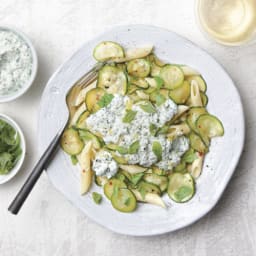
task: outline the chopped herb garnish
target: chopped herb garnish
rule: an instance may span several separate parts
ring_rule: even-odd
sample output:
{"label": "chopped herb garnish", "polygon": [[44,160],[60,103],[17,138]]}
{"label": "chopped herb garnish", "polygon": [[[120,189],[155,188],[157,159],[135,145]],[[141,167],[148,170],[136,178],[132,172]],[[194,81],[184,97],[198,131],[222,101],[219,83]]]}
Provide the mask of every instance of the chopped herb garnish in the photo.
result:
{"label": "chopped herb garnish", "polygon": [[122,121],[125,123],[129,123],[132,122],[132,119],[133,121],[136,115],[137,111],[130,110],[126,110],[126,112],[125,116],[124,116]]}
{"label": "chopped herb garnish", "polygon": [[124,147],[120,146],[117,146],[116,151],[119,153],[123,155],[123,154],[127,154],[128,153],[128,149]]}
{"label": "chopped herb garnish", "polygon": [[164,126],[159,129],[158,128],[157,135],[164,134],[168,133],[169,127],[170,126],[164,125]]}
{"label": "chopped herb garnish", "polygon": [[162,105],[166,100],[166,98],[162,95],[160,93],[158,94],[157,94],[155,98],[156,104],[158,106]]}
{"label": "chopped herb garnish", "polygon": [[136,154],[138,152],[140,144],[139,141],[136,141],[132,143],[129,148],[128,153],[131,154]]}
{"label": "chopped herb garnish", "polygon": [[147,102],[145,103],[140,105],[141,109],[148,113],[156,113],[156,110],[152,104],[153,103]]}
{"label": "chopped herb garnish", "polygon": [[193,192],[191,187],[185,186],[183,186],[179,188],[174,194],[178,201],[183,201],[186,197],[190,196],[192,192]]}
{"label": "chopped herb garnish", "polygon": [[162,160],[162,148],[161,144],[157,141],[154,141],[152,145],[152,150],[153,152],[156,156],[159,162],[160,161]]}
{"label": "chopped herb garnish", "polygon": [[102,108],[108,106],[111,102],[114,97],[112,94],[105,93],[98,102],[98,105]]}
{"label": "chopped herb garnish", "polygon": [[130,202],[130,198],[129,197],[125,199],[124,203],[127,207],[128,206]]}
{"label": "chopped herb garnish", "polygon": [[192,149],[190,149],[183,155],[182,160],[185,162],[190,164],[194,162],[193,161],[197,159],[197,155],[195,151],[191,148]]}
{"label": "chopped herb garnish", "polygon": [[72,155],[71,157],[71,161],[73,165],[76,165],[78,163],[78,159],[77,159],[76,155]]}
{"label": "chopped herb garnish", "polygon": [[156,125],[151,123],[149,128],[150,130],[150,134],[153,136],[155,136],[157,132],[158,129]]}
{"label": "chopped herb garnish", "polygon": [[96,192],[93,192],[92,195],[93,199],[96,204],[100,204],[102,200],[102,195]]}
{"label": "chopped herb garnish", "polygon": [[159,89],[163,86],[164,82],[163,79],[158,76],[155,76],[154,78],[156,82],[157,86],[157,89]]}
{"label": "chopped herb garnish", "polygon": [[142,178],[144,174],[143,171],[142,173],[138,173],[133,175],[132,174],[131,181],[133,184],[133,185],[137,185],[138,183]]}

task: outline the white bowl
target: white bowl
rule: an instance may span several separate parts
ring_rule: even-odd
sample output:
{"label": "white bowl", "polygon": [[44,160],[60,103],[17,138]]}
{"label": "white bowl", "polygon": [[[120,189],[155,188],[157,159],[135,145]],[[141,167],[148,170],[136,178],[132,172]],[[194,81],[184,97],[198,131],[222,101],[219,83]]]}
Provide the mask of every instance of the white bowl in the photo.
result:
{"label": "white bowl", "polygon": [[21,129],[17,123],[12,119],[6,115],[2,114],[0,114],[0,119],[3,120],[9,124],[19,133],[20,137],[20,145],[22,149],[22,153],[21,156],[19,160],[13,168],[8,174],[0,175],[0,184],[4,184],[15,176],[21,168],[25,158],[26,149],[26,145],[24,135]]}
{"label": "white bowl", "polygon": [[12,31],[14,33],[21,37],[26,43],[29,47],[31,51],[32,55],[32,72],[30,78],[27,82],[27,83],[22,86],[18,91],[12,94],[8,95],[0,95],[0,103],[12,101],[23,95],[26,91],[30,88],[34,81],[37,73],[38,67],[38,59],[36,51],[33,45],[30,40],[25,34],[20,31],[13,28],[8,27],[4,26],[0,26],[0,30]]}

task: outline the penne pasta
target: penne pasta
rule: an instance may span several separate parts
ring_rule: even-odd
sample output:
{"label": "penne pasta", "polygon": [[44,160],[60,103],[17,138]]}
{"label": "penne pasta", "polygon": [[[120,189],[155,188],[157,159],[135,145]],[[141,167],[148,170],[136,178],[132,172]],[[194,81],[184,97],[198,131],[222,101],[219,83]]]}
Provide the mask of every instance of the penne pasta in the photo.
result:
{"label": "penne pasta", "polygon": [[187,124],[187,123],[183,122],[185,123],[182,123],[178,125],[171,125],[169,128],[167,136],[170,139],[172,139],[179,136],[188,134],[190,132],[190,128]]}
{"label": "penne pasta", "polygon": [[126,165],[120,164],[122,165],[119,165],[121,169],[124,169],[122,170],[126,171],[131,174],[135,174],[144,172],[148,169],[147,168],[136,165]]}
{"label": "penne pasta", "polygon": [[152,193],[149,193],[145,194],[144,199],[141,194],[138,190],[133,189],[132,191],[135,196],[137,200],[143,202],[155,205],[157,205],[163,208],[166,208],[166,206],[164,202],[160,196],[156,194]]}
{"label": "penne pasta", "polygon": [[191,83],[191,91],[190,95],[191,99],[191,106],[196,107],[201,107],[203,106],[201,98],[199,86],[196,80],[192,80]]}
{"label": "penne pasta", "polygon": [[196,70],[188,66],[184,65],[179,67],[182,69],[182,70],[184,74],[184,76],[189,76],[200,75],[200,73]]}
{"label": "penne pasta", "polygon": [[199,177],[202,171],[204,158],[204,154],[197,153],[197,159],[194,160],[191,166],[189,171],[190,171],[191,174],[195,179]]}
{"label": "penne pasta", "polygon": [[84,102],[83,104],[78,107],[74,113],[70,121],[69,125],[70,127],[76,124],[78,120],[78,119],[82,113],[86,110],[86,106]]}
{"label": "penne pasta", "polygon": [[74,105],[78,107],[80,105],[84,102],[85,98],[86,95],[88,91],[96,87],[97,81],[95,81],[93,82],[81,90],[78,95],[75,101]]}

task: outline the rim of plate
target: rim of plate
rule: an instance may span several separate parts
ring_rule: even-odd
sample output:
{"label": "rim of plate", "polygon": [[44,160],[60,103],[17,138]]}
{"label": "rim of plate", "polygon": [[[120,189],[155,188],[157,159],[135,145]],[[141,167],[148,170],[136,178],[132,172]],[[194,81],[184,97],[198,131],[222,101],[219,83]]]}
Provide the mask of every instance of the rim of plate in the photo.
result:
{"label": "rim of plate", "polygon": [[[166,233],[170,233],[188,226],[196,222],[203,217],[208,213],[214,208],[221,197],[227,186],[236,168],[241,156],[244,145],[245,139],[245,120],[243,107],[240,94],[238,90],[233,81],[223,66],[212,56],[206,51],[188,39],[170,30],[163,28],[155,26],[140,24],[131,24],[133,25],[116,26],[109,29],[102,33],[100,33],[80,46],[70,57],[66,59],[62,65],[55,71],[48,81],[42,96],[42,100],[40,105],[38,123],[38,128],[40,128],[39,124],[40,120],[43,110],[43,106],[42,102],[47,93],[46,89],[51,83],[55,78],[59,72],[66,64],[70,60],[80,51],[83,46],[97,40],[102,40],[102,37],[106,36],[110,33],[127,30],[138,29],[138,28],[148,30],[156,30],[161,31],[165,33],[170,33],[174,35],[186,43],[200,51],[214,62],[215,65],[219,66],[233,85],[233,88],[239,100],[238,104],[241,111],[241,129],[240,133],[241,137],[241,141],[239,151],[237,151],[237,157],[230,168],[229,174],[225,181],[225,183],[218,194],[218,195],[209,207],[195,218],[175,228],[167,227],[160,228],[151,232],[129,232],[125,230],[115,228],[111,225],[107,225],[93,215],[88,212],[89,211],[85,212],[80,206],[74,204],[70,198],[65,195],[65,198],[87,215],[91,219],[98,224],[114,232],[125,235],[138,236],[140,237],[145,236],[151,236],[158,235]],[[54,182],[50,179],[51,182],[55,188],[63,194],[61,190],[55,186]],[[39,142],[39,149],[42,149],[42,144],[41,146]]]}

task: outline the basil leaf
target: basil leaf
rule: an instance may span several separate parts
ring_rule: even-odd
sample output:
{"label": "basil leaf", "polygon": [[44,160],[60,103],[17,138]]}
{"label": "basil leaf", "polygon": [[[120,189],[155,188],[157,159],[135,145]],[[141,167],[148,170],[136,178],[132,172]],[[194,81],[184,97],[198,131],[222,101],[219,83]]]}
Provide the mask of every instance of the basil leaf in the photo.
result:
{"label": "basil leaf", "polygon": [[170,126],[165,125],[164,126],[160,128],[157,132],[157,135],[164,134],[168,133],[169,127]]}
{"label": "basil leaf", "polygon": [[163,79],[158,76],[155,76],[154,78],[156,82],[157,86],[157,89],[161,89],[159,88],[163,87],[164,83]]}
{"label": "basil leaf", "polygon": [[123,155],[123,154],[127,154],[128,153],[128,149],[124,147],[120,146],[117,146],[116,151]]}
{"label": "basil leaf", "polygon": [[158,129],[156,125],[151,123],[149,128],[150,130],[150,134],[153,136],[155,136],[157,132]]}
{"label": "basil leaf", "polygon": [[193,191],[191,187],[185,186],[183,186],[179,188],[174,194],[178,201],[182,201],[187,197],[191,195],[192,192],[193,194]]}
{"label": "basil leaf", "polygon": [[197,155],[195,151],[191,148],[192,149],[190,149],[183,155],[182,160],[185,162],[190,164],[194,162],[193,161],[197,159]]}
{"label": "basil leaf", "polygon": [[100,193],[94,192],[92,194],[93,199],[96,204],[100,204],[102,200],[102,195],[98,194]]}
{"label": "basil leaf", "polygon": [[141,109],[148,113],[156,113],[156,110],[153,105],[149,102],[145,103],[147,104],[142,104],[140,105]]}
{"label": "basil leaf", "polygon": [[131,154],[136,154],[138,152],[140,144],[139,141],[136,141],[132,143],[129,148],[128,153]]}
{"label": "basil leaf", "polygon": [[73,165],[76,165],[78,163],[78,159],[77,159],[76,155],[72,155],[71,157],[71,161]]}
{"label": "basil leaf", "polygon": [[154,141],[152,145],[152,150],[153,152],[156,156],[159,162],[160,161],[162,160],[162,148],[161,144],[157,141]]}
{"label": "basil leaf", "polygon": [[112,94],[105,93],[98,102],[97,104],[102,108],[108,106],[111,102],[114,97]]}
{"label": "basil leaf", "polygon": [[139,184],[138,183],[142,178],[144,174],[145,173],[139,173],[132,175],[131,180],[131,182],[135,185]]}
{"label": "basil leaf", "polygon": [[134,121],[134,119],[136,115],[137,111],[127,110],[125,115],[122,120],[124,123],[130,123],[133,119]]}
{"label": "basil leaf", "polygon": [[155,98],[156,104],[158,106],[162,105],[166,100],[166,98],[162,95],[160,93],[158,94],[157,94]]}

